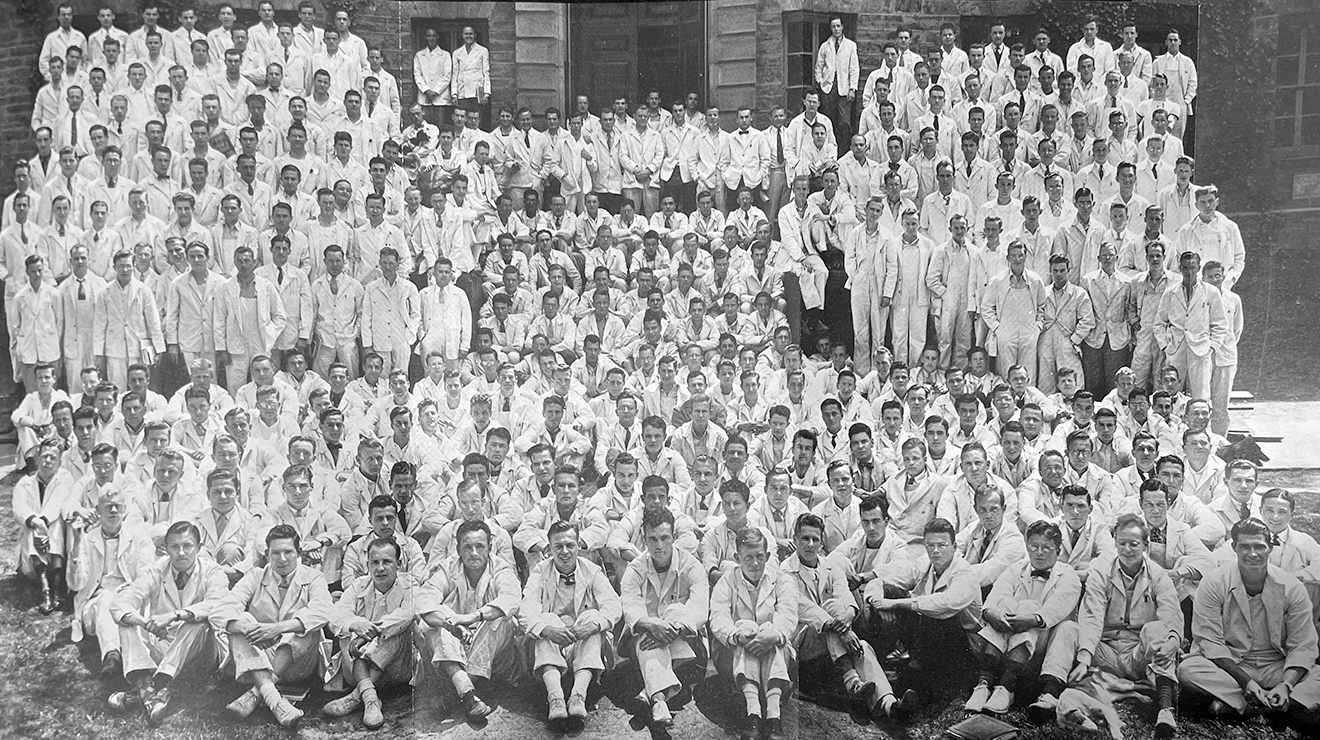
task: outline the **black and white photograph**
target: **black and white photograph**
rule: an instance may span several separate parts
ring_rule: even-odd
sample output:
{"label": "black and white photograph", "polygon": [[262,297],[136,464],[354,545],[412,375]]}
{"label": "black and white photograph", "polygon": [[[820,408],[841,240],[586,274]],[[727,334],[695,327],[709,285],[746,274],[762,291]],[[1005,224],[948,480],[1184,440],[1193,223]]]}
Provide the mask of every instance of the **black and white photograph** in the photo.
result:
{"label": "black and white photograph", "polygon": [[1313,0],[0,0],[0,737],[39,740],[382,738],[553,740],[1303,740],[1320,732],[1320,5]]}

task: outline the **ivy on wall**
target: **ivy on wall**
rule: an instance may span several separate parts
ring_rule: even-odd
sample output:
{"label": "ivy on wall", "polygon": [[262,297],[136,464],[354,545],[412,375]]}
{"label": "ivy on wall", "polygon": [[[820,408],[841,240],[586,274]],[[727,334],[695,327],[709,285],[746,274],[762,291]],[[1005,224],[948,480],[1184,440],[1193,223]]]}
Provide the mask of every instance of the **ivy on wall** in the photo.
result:
{"label": "ivy on wall", "polygon": [[1264,4],[1259,0],[1220,0],[1202,7],[1200,26],[1202,52],[1198,60],[1201,87],[1198,93],[1198,116],[1208,124],[1202,128],[1208,139],[1213,137],[1213,146],[1203,147],[1199,154],[1197,167],[1198,181],[1217,183],[1232,210],[1269,210],[1274,204],[1275,190],[1272,150],[1272,122],[1274,86],[1273,59],[1275,50],[1252,32]]}

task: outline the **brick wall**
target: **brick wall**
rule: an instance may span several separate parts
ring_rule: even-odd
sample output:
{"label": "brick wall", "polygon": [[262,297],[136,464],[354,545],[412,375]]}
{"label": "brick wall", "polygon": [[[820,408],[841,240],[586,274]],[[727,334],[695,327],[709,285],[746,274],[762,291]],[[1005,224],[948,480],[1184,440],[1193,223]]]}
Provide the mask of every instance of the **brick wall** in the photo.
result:
{"label": "brick wall", "polygon": [[20,158],[30,158],[34,152],[30,124],[35,94],[38,88],[37,61],[42,40],[28,25],[11,14],[0,15],[0,68],[7,71],[0,75],[0,196],[6,196],[13,191],[12,170],[14,163]]}

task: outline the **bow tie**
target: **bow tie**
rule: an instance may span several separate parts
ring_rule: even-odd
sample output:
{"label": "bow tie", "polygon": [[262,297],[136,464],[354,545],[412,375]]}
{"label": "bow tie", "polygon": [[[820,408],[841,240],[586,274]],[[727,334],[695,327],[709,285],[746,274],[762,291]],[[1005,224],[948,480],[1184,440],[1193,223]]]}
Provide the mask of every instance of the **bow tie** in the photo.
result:
{"label": "bow tie", "polygon": [[1272,534],[1270,543],[1272,547],[1277,547],[1281,546],[1282,542],[1277,534]]}
{"label": "bow tie", "polygon": [[574,586],[576,582],[575,573],[562,573],[558,573],[560,582],[564,585],[570,586]]}
{"label": "bow tie", "polygon": [[1039,579],[1048,580],[1052,570],[1051,568],[1043,568],[1039,569],[1031,569],[1031,579]]}

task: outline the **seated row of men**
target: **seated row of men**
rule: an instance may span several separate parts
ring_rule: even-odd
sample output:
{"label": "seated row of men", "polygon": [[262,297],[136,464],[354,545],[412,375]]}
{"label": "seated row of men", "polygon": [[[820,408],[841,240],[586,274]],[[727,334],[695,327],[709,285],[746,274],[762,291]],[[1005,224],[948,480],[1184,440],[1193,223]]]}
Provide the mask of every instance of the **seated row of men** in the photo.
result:
{"label": "seated row of men", "polygon": [[[918,661],[937,659],[948,645],[971,645],[982,671],[968,710],[1006,712],[1031,661],[1044,659],[1044,690],[1032,713],[1047,718],[1064,686],[1082,680],[1092,665],[1135,680],[1151,665],[1159,695],[1158,731],[1171,734],[1174,725],[1173,682],[1183,633],[1198,636],[1179,673],[1184,684],[1215,697],[1217,714],[1257,708],[1313,710],[1320,700],[1310,679],[1290,693],[1279,684],[1299,684],[1316,661],[1311,596],[1316,576],[1296,558],[1316,552],[1315,541],[1289,527],[1295,501],[1279,488],[1254,496],[1254,468],[1241,466],[1251,484],[1227,542],[1213,558],[1169,508],[1179,500],[1171,456],[1137,493],[1140,513],[1108,514],[1082,485],[1062,487],[1059,515],[1026,525],[1017,502],[986,471],[984,450],[972,443],[962,451],[963,473],[924,514],[919,538],[908,538],[892,514],[929,483],[919,469],[891,496],[857,491],[847,462],[829,465],[830,497],[807,512],[788,470],[774,468],[756,499],[742,481],[724,480],[716,490],[722,515],[698,527],[693,516],[714,502],[671,501],[668,481],[650,475],[635,496],[636,460],[616,458],[614,480],[584,501],[576,469],[550,464],[553,491],[517,527],[515,556],[488,495],[495,489],[477,475],[458,484],[458,518],[418,522],[413,466],[398,462],[391,472],[391,493],[369,501],[369,518],[353,540],[345,521],[315,502],[312,469],[297,464],[285,470],[280,508],[257,521],[252,539],[218,537],[254,521],[241,504],[240,475],[222,468],[207,474],[208,510],[153,537],[116,485],[101,487],[93,516],[81,511],[64,525],[32,512],[26,554],[35,566],[62,548],[61,536],[80,539],[69,569],[79,599],[76,630],[97,635],[110,673],[122,667],[136,688],[111,696],[113,707],[141,702],[154,723],[164,718],[171,682],[187,662],[231,654],[238,677],[254,685],[230,709],[247,715],[263,700],[283,725],[302,715],[282,698],[273,683],[308,678],[319,668],[320,625],[327,623],[341,640],[342,673],[356,689],[324,710],[335,717],[362,709],[369,728],[383,722],[376,684],[410,680],[416,663],[410,627],[418,619],[432,658],[474,718],[491,711],[473,689],[471,675],[488,679],[502,652],[525,654],[546,684],[551,720],[586,717],[585,696],[592,679],[608,667],[604,643],[622,639],[621,654],[636,658],[656,723],[670,721],[669,702],[681,689],[673,668],[703,656],[702,634],[708,622],[712,658],[748,698],[744,737],[780,733],[780,701],[791,684],[790,664],[825,656],[857,703],[881,715],[901,716],[914,697],[906,690],[897,697],[875,656],[899,637]],[[1273,583],[1281,595],[1234,617],[1233,579],[1242,564]],[[53,488],[60,473],[57,444],[47,442],[34,481]],[[327,568],[334,546],[345,544],[343,594],[334,603]],[[976,521],[962,531],[949,519],[969,497]],[[1245,535],[1259,536],[1259,547],[1243,548]],[[1130,587],[1113,591],[1121,570]],[[348,575],[355,552],[361,575]],[[1198,626],[1187,632],[1184,613]]]}

